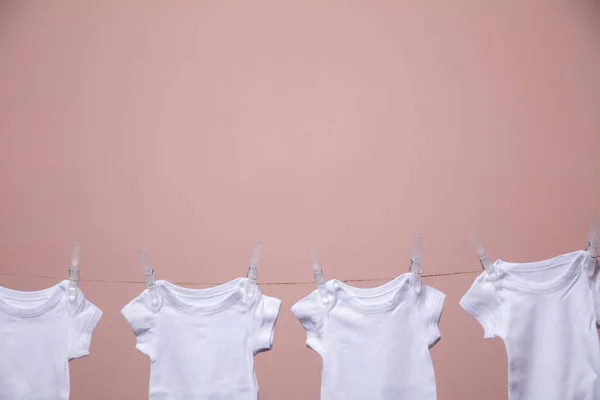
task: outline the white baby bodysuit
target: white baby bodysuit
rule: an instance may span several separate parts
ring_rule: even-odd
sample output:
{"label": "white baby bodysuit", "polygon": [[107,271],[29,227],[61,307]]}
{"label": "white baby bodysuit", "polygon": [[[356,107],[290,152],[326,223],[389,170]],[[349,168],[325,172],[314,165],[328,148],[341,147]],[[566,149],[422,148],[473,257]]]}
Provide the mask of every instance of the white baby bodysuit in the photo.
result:
{"label": "white baby bodysuit", "polygon": [[41,291],[23,292],[0,287],[0,400],[69,400],[70,386],[68,360],[88,355],[92,333],[103,313],[86,299],[79,289],[74,302],[70,302],[67,295],[68,281],[63,281],[52,287]]}
{"label": "white baby bodysuit", "polygon": [[510,263],[499,260],[494,263],[494,269],[497,273],[484,272],[475,281],[459,304],[483,326],[485,338],[501,337],[505,342],[508,358],[509,400],[600,400],[600,348],[596,326],[600,321],[600,281],[598,267],[593,277],[588,276],[585,266],[589,257],[585,251],[577,251],[539,262],[525,263]]}
{"label": "white baby bodysuit", "polygon": [[307,335],[307,345],[320,355],[323,361],[321,400],[436,400],[436,386],[433,366],[428,349],[441,338],[438,325],[446,295],[431,287],[422,285],[419,294],[414,290],[413,281],[417,276],[410,274],[405,274],[377,288],[366,289],[351,287],[337,280],[326,282],[325,304],[316,290],[293,306],[292,311],[305,328]]}
{"label": "white baby bodysuit", "polygon": [[255,285],[248,285],[247,278],[240,278],[218,286],[206,289],[191,289],[179,287],[166,281],[157,281],[158,291],[158,304],[153,306],[151,293],[146,290],[123,308],[122,313],[130,325],[136,337],[136,348],[151,359],[151,369],[149,399],[157,400],[258,400],[258,386],[254,372],[253,358],[256,353],[270,349],[272,345],[274,328],[281,303],[279,299],[262,295]]}

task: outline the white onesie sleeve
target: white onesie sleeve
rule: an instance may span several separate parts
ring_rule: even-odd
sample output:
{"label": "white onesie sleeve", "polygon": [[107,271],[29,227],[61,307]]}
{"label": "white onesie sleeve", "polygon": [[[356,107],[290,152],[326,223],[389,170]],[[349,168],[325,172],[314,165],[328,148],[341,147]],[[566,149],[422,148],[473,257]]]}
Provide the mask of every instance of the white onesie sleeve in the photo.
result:
{"label": "white onesie sleeve", "polygon": [[274,331],[281,304],[281,300],[260,294],[257,298],[257,303],[254,309],[253,314],[252,350],[255,354],[261,352],[269,350],[272,348],[274,335]]}
{"label": "white onesie sleeve", "polygon": [[305,329],[307,336],[306,345],[320,355],[323,355],[323,345],[324,327],[325,313],[321,303],[321,298],[318,291],[316,290],[309,295],[295,304],[291,310]]}
{"label": "white onesie sleeve", "polygon": [[102,315],[102,311],[90,302],[86,300],[82,292],[78,289],[75,301],[71,303],[67,296],[66,300],[70,319],[70,333],[68,358],[71,359],[83,357],[89,355],[92,334],[96,327]]}
{"label": "white onesie sleeve", "polygon": [[590,279],[591,295],[595,311],[595,315],[596,325],[600,326],[600,262],[597,260],[594,275]]}
{"label": "white onesie sleeve", "polygon": [[460,302],[461,307],[468,313],[478,321],[484,330],[484,338],[489,339],[499,335],[500,316],[500,303],[497,296],[496,287],[486,272],[478,276],[467,293],[463,297]]}
{"label": "white onesie sleeve", "polygon": [[146,290],[124,307],[121,312],[129,324],[136,338],[136,348],[142,353],[148,356],[152,359],[152,351],[151,347],[155,322],[155,312],[151,307],[152,302],[148,290]]}
{"label": "white onesie sleeve", "polygon": [[445,294],[434,288],[429,286],[423,285],[422,287],[423,293],[421,293],[422,299],[420,309],[421,318],[426,334],[426,338],[428,346],[431,347],[439,341],[440,337],[439,321],[440,321],[444,303],[446,297]]}

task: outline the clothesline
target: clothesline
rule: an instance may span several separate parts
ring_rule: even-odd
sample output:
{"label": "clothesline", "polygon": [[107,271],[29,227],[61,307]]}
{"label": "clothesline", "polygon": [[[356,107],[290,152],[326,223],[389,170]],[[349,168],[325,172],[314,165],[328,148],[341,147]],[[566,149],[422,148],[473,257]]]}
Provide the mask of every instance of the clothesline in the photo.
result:
{"label": "clothesline", "polygon": [[[130,280],[93,279],[80,278],[81,282],[113,283],[124,284],[146,284],[146,281]],[[39,275],[32,275],[13,273],[0,273],[0,276],[8,276],[30,278],[47,279],[60,280],[68,278],[66,277]],[[281,281],[277,282],[258,282],[258,285],[266,286],[285,285],[304,285],[315,284],[314,281]],[[483,270],[479,269],[479,270],[462,271],[454,272],[438,273],[422,274],[423,278],[446,276],[480,273]],[[366,282],[392,281],[395,277],[389,278],[375,278],[353,279],[340,280],[345,283]],[[181,285],[208,285],[213,286],[222,284],[226,282],[205,282],[183,281],[175,281],[174,284]]]}

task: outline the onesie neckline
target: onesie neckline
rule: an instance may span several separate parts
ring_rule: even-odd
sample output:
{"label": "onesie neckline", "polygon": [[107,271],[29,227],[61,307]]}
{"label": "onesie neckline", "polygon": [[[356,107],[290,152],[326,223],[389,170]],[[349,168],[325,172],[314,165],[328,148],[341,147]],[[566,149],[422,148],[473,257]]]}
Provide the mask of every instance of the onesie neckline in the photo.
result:
{"label": "onesie neckline", "polygon": [[[232,305],[242,297],[243,293],[243,284],[246,278],[238,278],[217,286],[207,288],[195,289],[181,287],[164,280],[158,280],[157,283],[161,291],[172,304],[183,311],[193,314],[209,314],[221,311]],[[216,302],[205,304],[201,301],[221,296],[228,294]],[[188,299],[195,302],[195,304],[191,304],[182,299]]]}
{"label": "onesie neckline", "polygon": [[[499,259],[493,264],[503,272],[504,278],[508,283],[512,283],[522,289],[531,291],[544,292],[550,291],[558,289],[566,284],[580,272],[581,266],[581,261],[586,259],[587,253],[583,250],[579,250],[572,252],[563,254],[544,260],[524,263],[510,262],[506,262]],[[559,276],[550,280],[538,282],[523,280],[510,271],[520,272],[534,272],[554,268],[558,262],[570,263],[567,270]]]}
{"label": "onesie neckline", "polygon": [[[336,279],[329,281],[329,289],[334,297],[338,296],[355,309],[362,312],[371,313],[381,313],[392,310],[402,303],[406,298],[406,294],[410,286],[409,274],[405,273],[382,285],[371,288],[359,288],[351,286]],[[366,299],[375,300],[380,297],[393,291],[396,291],[390,299],[382,302],[366,302],[361,299]]]}
{"label": "onesie neckline", "polygon": [[[35,317],[41,315],[55,306],[64,294],[67,281],[63,280],[55,285],[45,289],[33,291],[23,291],[11,289],[0,286],[0,309],[10,315],[21,317]],[[26,302],[31,301],[44,301],[36,306],[28,308],[21,308],[13,305],[6,299]]]}

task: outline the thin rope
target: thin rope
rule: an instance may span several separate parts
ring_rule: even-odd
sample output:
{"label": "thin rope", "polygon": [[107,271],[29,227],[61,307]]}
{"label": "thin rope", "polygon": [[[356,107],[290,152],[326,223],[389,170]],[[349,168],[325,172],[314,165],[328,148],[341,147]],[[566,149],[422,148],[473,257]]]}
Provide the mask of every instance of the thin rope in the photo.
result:
{"label": "thin rope", "polygon": [[[128,284],[146,284],[146,281],[127,280],[93,279],[80,278],[80,281],[87,282],[107,283]],[[481,273],[483,270],[470,270],[468,271],[463,271],[440,273],[426,274],[422,274],[422,278],[436,277],[440,277],[466,274]],[[14,273],[0,273],[0,276],[7,276],[44,279],[61,280],[66,278],[62,277],[43,275],[30,275]],[[280,282],[257,282],[258,285],[266,286],[270,285],[274,286],[279,285],[307,285],[314,284],[314,281],[299,281],[295,282],[291,281],[282,281]],[[352,279],[340,280],[345,283],[368,282],[390,281],[396,278],[374,278]],[[199,285],[214,286],[222,284],[227,282],[204,282],[182,281],[171,282],[180,285]],[[598,255],[597,259],[600,259]]]}
{"label": "thin rope", "polygon": [[[92,279],[80,278],[81,282],[111,283],[124,284],[146,284],[146,281],[128,280]],[[7,276],[44,279],[61,280],[67,278],[63,277],[44,275],[30,275],[14,273],[0,273],[0,276]],[[269,285],[307,285],[314,284],[314,281],[281,281],[277,282],[258,282],[258,285],[268,286]],[[463,271],[442,273],[426,274],[421,275],[423,278],[447,276],[478,273],[483,272],[480,270],[473,270],[471,271]],[[346,283],[367,282],[390,281],[396,278],[394,277],[390,278],[375,278],[353,279],[346,279],[341,281]],[[205,282],[183,281],[171,282],[180,285],[203,285],[216,286],[226,282]]]}

